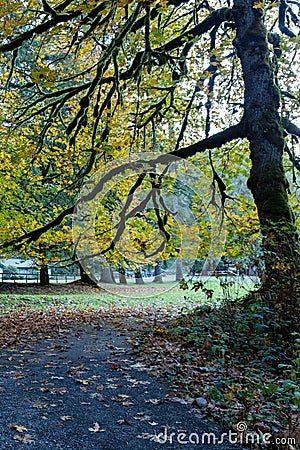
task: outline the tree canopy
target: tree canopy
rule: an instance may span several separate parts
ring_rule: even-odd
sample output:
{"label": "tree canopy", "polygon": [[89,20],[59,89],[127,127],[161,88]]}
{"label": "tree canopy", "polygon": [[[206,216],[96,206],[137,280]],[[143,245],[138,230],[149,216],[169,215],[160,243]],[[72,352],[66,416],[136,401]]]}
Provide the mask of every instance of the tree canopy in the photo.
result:
{"label": "tree canopy", "polygon": [[[290,206],[286,167],[293,166],[291,182],[296,182],[296,171],[300,168],[297,147],[300,130],[297,124],[299,107],[298,63],[300,2],[287,0],[273,1],[239,0],[227,1],[225,8],[220,1],[152,0],[147,1],[117,0],[98,2],[29,0],[26,4],[18,1],[2,5],[0,58],[2,85],[2,99],[1,152],[4,181],[2,192],[6,205],[20,203],[14,209],[13,220],[18,226],[9,226],[10,208],[4,208],[4,219],[8,233],[3,230],[2,248],[29,244],[40,240],[55,227],[61,230],[74,209],[77,194],[88,177],[106,165],[108,161],[149,152],[154,153],[152,167],[169,162],[169,157],[189,158],[206,173],[219,193],[222,205],[230,204],[230,174],[241,169],[249,177],[248,186],[253,196],[262,235],[266,270],[265,286],[271,301],[286,303],[283,299],[290,297],[295,307],[299,274],[299,254],[296,218]],[[166,233],[159,213],[156,225]],[[12,185],[17,186],[17,196],[11,192]],[[117,173],[112,171],[106,176],[110,178]]]}

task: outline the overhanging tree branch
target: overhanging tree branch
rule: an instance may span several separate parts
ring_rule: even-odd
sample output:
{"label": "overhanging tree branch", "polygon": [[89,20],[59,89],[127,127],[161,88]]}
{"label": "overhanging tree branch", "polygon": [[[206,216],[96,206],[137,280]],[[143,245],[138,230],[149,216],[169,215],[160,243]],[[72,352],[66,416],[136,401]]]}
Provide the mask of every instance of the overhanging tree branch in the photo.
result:
{"label": "overhanging tree branch", "polygon": [[[220,147],[225,144],[233,140],[246,137],[243,122],[241,122],[236,125],[230,127],[225,130],[215,134],[196,143],[186,147],[169,153],[169,155],[176,156],[180,158],[186,159],[206,150]],[[161,161],[168,155],[163,155],[157,159]]]}
{"label": "overhanging tree branch", "polygon": [[[73,1],[67,0],[60,5],[54,8],[52,8],[43,0],[44,11],[51,15],[51,19],[36,26],[30,30],[26,31],[22,33],[17,37],[9,42],[0,46],[0,52],[9,52],[17,49],[21,47],[23,43],[31,39],[35,35],[41,35],[58,25],[62,23],[66,23],[70,22],[74,19],[81,16],[83,13],[81,9],[79,9],[63,14],[59,14]],[[89,22],[90,20],[95,18],[100,12],[106,8],[106,2],[102,2],[90,11],[81,22],[81,26]]]}
{"label": "overhanging tree branch", "polygon": [[12,51],[17,49],[21,47],[23,43],[31,39],[35,35],[40,35],[46,32],[61,23],[68,22],[77,17],[81,15],[81,9],[68,14],[57,15],[48,21],[38,25],[30,30],[23,33],[16,38],[9,42],[0,46],[0,52],[4,53]]}
{"label": "overhanging tree branch", "polygon": [[[197,25],[165,44],[152,50],[152,56],[162,65],[168,61],[168,57],[167,53],[175,50],[187,44],[187,42],[191,43],[195,39],[208,31],[215,26],[218,25],[227,20],[231,20],[231,8],[221,8],[221,9],[213,11],[210,15]],[[135,74],[141,63],[145,51],[139,51],[136,55],[129,69],[120,73],[120,80],[128,80]],[[103,79],[103,83],[109,83],[113,81],[114,77],[107,77]],[[190,44],[189,48],[191,48]]]}
{"label": "overhanging tree branch", "polygon": [[52,221],[45,225],[14,239],[7,241],[0,245],[1,249],[12,247],[16,247],[20,246],[24,243],[30,243],[37,240],[45,233],[51,229],[61,224],[61,223],[65,217],[73,213],[75,208],[74,205],[63,211]]}
{"label": "overhanging tree branch", "polygon": [[226,7],[214,11],[205,19],[194,27],[188,30],[172,40],[155,50],[158,52],[169,52],[178,48],[184,45],[188,42],[194,39],[207,32],[212,28],[219,25],[223,22],[227,20],[232,20],[232,15],[231,8]]}
{"label": "overhanging tree branch", "polygon": [[300,137],[300,129],[297,125],[292,122],[287,118],[282,118],[282,123],[283,127],[289,134],[294,135]]}
{"label": "overhanging tree branch", "polygon": [[[243,128],[243,123],[241,122],[238,124],[230,127],[223,131],[209,137],[189,146],[160,156],[154,160],[146,161],[139,160],[134,162],[121,165],[112,169],[106,174],[102,178],[90,193],[80,199],[80,202],[90,201],[102,190],[106,182],[110,181],[114,177],[129,170],[138,169],[142,167],[146,163],[153,167],[159,164],[168,164],[171,156],[186,159],[206,150],[217,148],[235,139],[244,138],[245,134]],[[24,243],[30,243],[39,239],[41,235],[61,224],[64,218],[74,213],[75,208],[75,204],[60,213],[56,218],[47,224],[12,240],[0,244],[1,249],[20,246]]]}

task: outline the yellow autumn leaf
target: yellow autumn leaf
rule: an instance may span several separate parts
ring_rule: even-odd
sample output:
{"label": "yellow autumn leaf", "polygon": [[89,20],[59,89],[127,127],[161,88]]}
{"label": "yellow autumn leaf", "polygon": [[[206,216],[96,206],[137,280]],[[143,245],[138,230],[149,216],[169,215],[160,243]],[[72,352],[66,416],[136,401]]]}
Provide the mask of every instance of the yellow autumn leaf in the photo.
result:
{"label": "yellow autumn leaf", "polygon": [[133,2],[133,0],[119,0],[117,3],[117,7],[124,7]]}
{"label": "yellow autumn leaf", "polygon": [[260,9],[264,8],[264,2],[256,2],[255,4],[254,2],[253,9]]}

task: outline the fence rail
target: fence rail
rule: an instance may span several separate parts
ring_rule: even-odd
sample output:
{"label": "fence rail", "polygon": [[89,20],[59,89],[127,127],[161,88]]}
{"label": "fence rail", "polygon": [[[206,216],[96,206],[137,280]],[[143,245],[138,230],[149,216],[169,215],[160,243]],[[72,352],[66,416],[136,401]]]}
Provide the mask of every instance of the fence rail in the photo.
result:
{"label": "fence rail", "polygon": [[[35,283],[40,283],[40,277],[39,273],[31,274],[17,274],[8,272],[0,273],[0,283],[18,283],[22,284]],[[72,275],[68,274],[56,274],[52,275],[49,275],[49,279],[50,283],[68,283],[79,280],[80,276],[76,274]]]}

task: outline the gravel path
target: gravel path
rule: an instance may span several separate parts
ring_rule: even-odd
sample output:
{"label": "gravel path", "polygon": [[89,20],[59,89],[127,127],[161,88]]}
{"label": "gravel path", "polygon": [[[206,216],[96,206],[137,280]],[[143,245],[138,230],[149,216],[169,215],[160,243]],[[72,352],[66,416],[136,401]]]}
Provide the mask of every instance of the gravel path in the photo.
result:
{"label": "gravel path", "polygon": [[[148,375],[147,369],[141,365],[131,352],[126,342],[124,333],[104,323],[98,330],[87,328],[69,333],[61,332],[55,337],[46,337],[42,340],[18,349],[0,349],[0,450],[20,449],[39,450],[66,449],[79,450],[121,450],[192,449],[196,448],[226,450],[241,448],[229,443],[213,443],[214,436],[203,435],[203,433],[214,433],[216,441],[220,439],[222,432],[215,426],[206,422],[188,406],[171,397],[167,387]],[[209,438],[212,444],[207,444]],[[196,444],[198,438],[200,443]]]}

